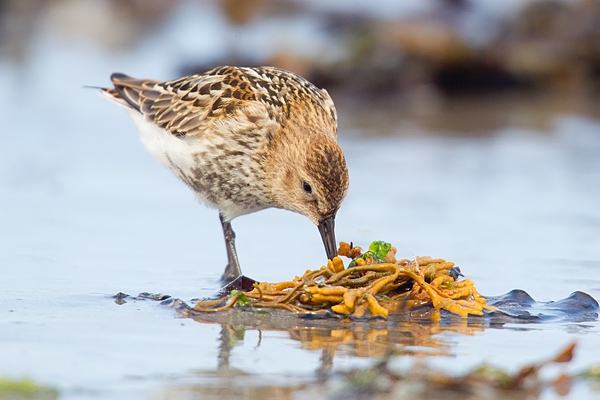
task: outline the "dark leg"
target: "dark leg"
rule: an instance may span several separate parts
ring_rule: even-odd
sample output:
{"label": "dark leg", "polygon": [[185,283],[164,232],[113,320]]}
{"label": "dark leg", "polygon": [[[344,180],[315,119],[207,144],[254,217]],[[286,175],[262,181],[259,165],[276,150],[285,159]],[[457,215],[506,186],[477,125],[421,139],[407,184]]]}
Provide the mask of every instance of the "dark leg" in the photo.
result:
{"label": "dark leg", "polygon": [[221,330],[219,340],[220,341],[218,359],[218,371],[225,371],[229,370],[229,362],[232,345],[233,339],[232,341],[231,335],[233,335],[232,330],[234,329],[230,329],[225,325],[221,325]]}
{"label": "dark leg", "polygon": [[222,281],[228,282],[232,281],[238,277],[242,275],[235,246],[235,234],[231,226],[231,222],[226,222],[220,213],[220,219],[223,229],[227,253],[228,263],[223,274],[221,278]]}

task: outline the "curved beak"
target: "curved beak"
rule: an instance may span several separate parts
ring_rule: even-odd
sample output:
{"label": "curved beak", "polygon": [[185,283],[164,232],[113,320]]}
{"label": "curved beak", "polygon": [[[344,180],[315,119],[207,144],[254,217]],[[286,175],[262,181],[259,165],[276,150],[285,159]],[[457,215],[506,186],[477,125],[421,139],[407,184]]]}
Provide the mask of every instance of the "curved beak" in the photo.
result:
{"label": "curved beak", "polygon": [[328,259],[333,259],[337,254],[337,246],[336,242],[334,229],[335,221],[335,214],[331,214],[320,221],[318,225],[318,228],[322,238]]}

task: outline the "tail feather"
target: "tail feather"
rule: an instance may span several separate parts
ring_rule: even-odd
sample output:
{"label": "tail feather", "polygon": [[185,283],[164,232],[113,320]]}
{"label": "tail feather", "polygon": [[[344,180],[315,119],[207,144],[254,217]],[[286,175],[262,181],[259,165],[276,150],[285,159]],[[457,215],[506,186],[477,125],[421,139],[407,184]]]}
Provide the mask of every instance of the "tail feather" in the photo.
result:
{"label": "tail feather", "polygon": [[114,86],[113,88],[101,88],[101,93],[111,100],[116,102],[121,105],[141,112],[142,100],[141,102],[140,94],[144,91],[146,97],[151,97],[152,93],[148,93],[148,85],[155,85],[155,81],[133,78],[121,73],[113,73],[111,76],[111,80]]}
{"label": "tail feather", "polygon": [[113,97],[117,97],[121,100],[123,100],[132,108],[140,112],[140,92],[142,89],[143,80],[133,78],[121,73],[113,73],[111,76],[111,80],[114,86],[114,89],[109,89],[109,94]]}
{"label": "tail feather", "polygon": [[131,104],[124,100],[116,89],[112,88],[104,88],[100,87],[100,94],[105,97],[114,102],[126,108],[132,108]]}

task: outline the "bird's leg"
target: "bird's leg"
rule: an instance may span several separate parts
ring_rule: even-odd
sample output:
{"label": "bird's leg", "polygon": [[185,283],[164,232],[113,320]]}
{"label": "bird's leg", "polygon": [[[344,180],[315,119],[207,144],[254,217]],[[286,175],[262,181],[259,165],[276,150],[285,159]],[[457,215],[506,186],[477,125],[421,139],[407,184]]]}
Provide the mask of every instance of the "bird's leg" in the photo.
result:
{"label": "bird's leg", "polygon": [[230,282],[242,275],[240,266],[235,245],[235,233],[233,230],[229,221],[225,221],[223,216],[224,215],[220,214],[220,219],[222,226],[225,240],[228,262],[228,263],[221,278],[222,281],[226,282]]}

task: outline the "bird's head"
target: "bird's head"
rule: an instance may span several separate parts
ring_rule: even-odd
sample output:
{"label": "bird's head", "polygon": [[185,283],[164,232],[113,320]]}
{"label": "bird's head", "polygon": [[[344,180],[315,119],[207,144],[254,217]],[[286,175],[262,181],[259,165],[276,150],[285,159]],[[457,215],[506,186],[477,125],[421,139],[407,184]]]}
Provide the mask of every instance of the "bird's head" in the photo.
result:
{"label": "bird's head", "polygon": [[323,135],[306,135],[292,138],[285,146],[277,146],[277,162],[271,165],[272,174],[271,191],[274,201],[278,207],[299,213],[307,217],[318,226],[324,243],[328,258],[333,258],[337,253],[337,247],[334,231],[334,222],[336,214],[348,190],[349,182],[349,176],[343,151],[334,139]]}

